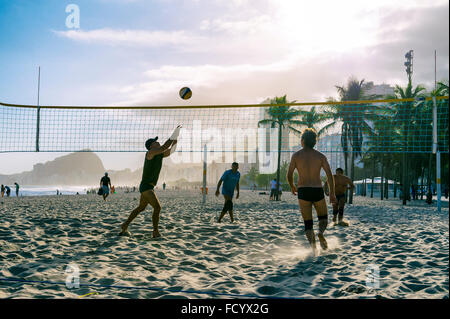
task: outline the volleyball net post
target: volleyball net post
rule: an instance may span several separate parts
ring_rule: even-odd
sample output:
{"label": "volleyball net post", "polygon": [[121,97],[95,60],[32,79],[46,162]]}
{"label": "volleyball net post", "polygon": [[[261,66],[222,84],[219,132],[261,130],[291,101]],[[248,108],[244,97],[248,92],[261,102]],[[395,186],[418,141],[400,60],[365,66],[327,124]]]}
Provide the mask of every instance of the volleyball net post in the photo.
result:
{"label": "volleyball net post", "polygon": [[433,148],[432,152],[437,155],[436,156],[436,185],[437,205],[437,209],[440,213],[441,211],[441,156],[439,147],[438,136],[437,110],[436,99],[435,95],[432,97],[433,105]]}
{"label": "volleyball net post", "polygon": [[207,183],[207,146],[205,143],[204,147],[203,168],[203,185],[202,192],[203,198],[202,197],[202,202],[204,205],[206,201]]}

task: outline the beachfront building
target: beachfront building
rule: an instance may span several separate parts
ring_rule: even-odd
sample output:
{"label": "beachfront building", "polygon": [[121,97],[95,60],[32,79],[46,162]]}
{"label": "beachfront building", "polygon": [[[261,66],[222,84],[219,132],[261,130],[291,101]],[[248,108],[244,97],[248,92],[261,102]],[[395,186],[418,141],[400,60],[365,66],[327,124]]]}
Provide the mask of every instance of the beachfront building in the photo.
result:
{"label": "beachfront building", "polygon": [[341,138],[341,134],[334,134],[326,135],[319,138],[318,143],[317,141],[316,149],[326,155],[329,162],[331,168],[334,173],[337,168],[345,168],[345,163],[344,154],[342,150]]}
{"label": "beachfront building", "polygon": [[364,91],[364,96],[376,95],[380,96],[381,99],[388,95],[394,95],[394,87],[390,86],[389,84],[385,84],[385,83],[377,85],[375,84],[371,81],[372,82],[368,82],[364,83],[362,87]]}

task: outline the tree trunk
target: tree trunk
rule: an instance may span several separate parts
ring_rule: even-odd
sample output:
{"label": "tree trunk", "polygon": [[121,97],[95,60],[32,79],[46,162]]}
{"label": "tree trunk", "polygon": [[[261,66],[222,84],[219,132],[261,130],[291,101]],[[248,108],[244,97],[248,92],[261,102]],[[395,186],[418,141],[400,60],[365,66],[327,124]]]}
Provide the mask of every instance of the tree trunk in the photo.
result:
{"label": "tree trunk", "polygon": [[422,167],[421,178],[420,195],[420,200],[423,200],[424,188],[424,180],[425,166]]}
{"label": "tree trunk", "polygon": [[[394,198],[398,197],[397,196],[397,184],[398,174],[395,174],[394,172]],[[393,171],[397,171],[396,169]]]}
{"label": "tree trunk", "polygon": [[383,193],[384,181],[383,177],[384,179],[384,160],[382,160],[381,163],[381,168],[380,185],[380,197],[382,201],[383,199]]}
{"label": "tree trunk", "polygon": [[[352,148],[351,163],[351,179],[353,183],[354,179],[354,174],[355,162],[354,164],[355,159],[355,155]],[[354,191],[350,190],[349,195],[349,204],[352,204],[353,200],[353,192]]]}
{"label": "tree trunk", "polygon": [[[344,162],[345,168],[345,175],[348,175],[348,156],[347,149],[344,153],[344,157],[345,163]],[[346,203],[348,200],[348,193],[346,189],[345,194]]]}
{"label": "tree trunk", "polygon": [[389,180],[387,170],[386,168],[385,187],[385,198],[388,199],[389,199]]}
{"label": "tree trunk", "polygon": [[282,126],[280,122],[279,124],[279,128],[278,147],[278,153],[277,172],[276,186],[275,197],[276,201],[280,200],[279,199],[279,188],[280,174],[280,170],[281,152],[281,148],[282,148],[281,144],[282,138],[281,140],[282,134]]}
{"label": "tree trunk", "polygon": [[426,202],[429,204],[433,203],[432,202],[431,182],[432,161],[432,157],[433,153],[430,153],[429,158],[428,168],[427,185],[427,198]]}
{"label": "tree trunk", "polygon": [[402,177],[403,181],[402,190],[402,204],[405,205],[406,205],[407,195],[409,191],[409,187],[407,185],[407,155],[405,151],[403,154],[403,161],[402,159],[403,165],[403,172]]}
{"label": "tree trunk", "polygon": [[373,198],[374,188],[374,184],[375,170],[376,166],[375,157],[373,160],[372,174],[371,191],[370,197]]}

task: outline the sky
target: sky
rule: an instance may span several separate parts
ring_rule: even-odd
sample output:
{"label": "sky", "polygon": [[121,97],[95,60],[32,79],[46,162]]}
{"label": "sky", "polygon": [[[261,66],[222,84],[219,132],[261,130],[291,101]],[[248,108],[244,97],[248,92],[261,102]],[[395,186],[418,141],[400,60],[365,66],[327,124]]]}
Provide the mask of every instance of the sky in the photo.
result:
{"label": "sky", "polygon": [[[334,1],[266,0],[162,0],[16,1],[0,0],[0,102],[36,105],[38,65],[41,69],[40,105],[184,105],[258,103],[269,97],[287,95],[288,99],[304,102],[318,102],[337,95],[335,85],[344,85],[350,76],[380,84],[384,83],[405,86],[407,82],[404,64],[406,51],[414,50],[414,64],[413,85],[422,84],[431,89],[434,82],[434,50],[437,50],[437,80],[448,80],[449,66],[449,2],[440,0],[357,1],[353,0]],[[50,160],[63,154],[57,153],[0,153],[0,174],[10,174],[32,169],[33,164]],[[106,169],[137,168],[142,165],[142,153],[100,153]],[[66,12],[67,6],[73,4],[79,8],[79,27],[65,23],[72,12]],[[182,86],[189,86],[194,93],[189,101],[179,100],[178,91]]]}

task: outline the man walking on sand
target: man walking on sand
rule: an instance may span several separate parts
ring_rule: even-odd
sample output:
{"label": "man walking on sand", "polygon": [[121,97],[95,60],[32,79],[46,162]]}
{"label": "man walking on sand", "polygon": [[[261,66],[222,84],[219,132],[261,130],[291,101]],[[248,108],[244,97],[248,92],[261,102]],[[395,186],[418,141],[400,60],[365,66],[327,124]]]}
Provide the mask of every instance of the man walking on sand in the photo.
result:
{"label": "man walking on sand", "polygon": [[105,201],[109,194],[109,187],[111,187],[111,181],[109,177],[107,172],[105,172],[105,175],[101,178],[100,183],[101,188],[102,186],[102,193],[104,201]]}
{"label": "man walking on sand", "polygon": [[[342,168],[337,168],[335,176],[333,174],[335,186],[335,192],[337,203],[333,203],[333,222],[336,223],[336,218],[338,221],[338,225],[344,226],[348,226],[348,222],[343,219],[345,203],[346,203],[346,190],[349,189],[353,192],[354,186],[352,181],[349,177],[345,176]],[[328,196],[328,190],[329,188],[327,183],[325,186],[325,192]]]}
{"label": "man walking on sand", "polygon": [[274,200],[276,195],[277,191],[276,192],[277,184],[276,179],[273,179],[270,183],[271,189],[270,196],[269,200]]}
{"label": "man walking on sand", "polygon": [[161,146],[159,142],[157,142],[158,137],[148,139],[145,144],[147,151],[145,156],[142,180],[140,184],[139,190],[141,194],[139,206],[133,210],[126,221],[121,226],[122,230],[119,235],[130,235],[128,227],[133,220],[138,216],[140,212],[144,211],[149,203],[153,208],[152,222],[153,224],[153,238],[161,237],[159,230],[159,215],[161,210],[161,206],[154,190],[157,183],[162,166],[163,158],[170,156],[175,150],[178,137],[181,128],[180,124],[175,130],[170,138]]}
{"label": "man walking on sand", "polygon": [[[298,195],[298,200],[305,227],[306,236],[313,250],[316,255],[316,242],[313,228],[312,205],[315,208],[319,222],[319,229],[318,236],[322,250],[329,248],[323,232],[327,229],[328,221],[327,206],[324,195],[320,173],[321,169],[324,169],[330,186],[330,201],[336,204],[333,176],[327,159],[325,155],[313,149],[317,141],[317,135],[314,129],[307,128],[303,131],[301,139],[302,149],[293,154],[289,167],[287,175],[288,182],[294,195]],[[294,186],[293,175],[296,168],[298,175],[297,187]]]}
{"label": "man walking on sand", "polygon": [[240,191],[239,187],[240,173],[238,170],[239,166],[237,162],[232,162],[232,168],[224,172],[218,183],[215,195],[219,197],[219,190],[223,181],[222,194],[225,200],[225,203],[218,221],[220,223],[225,214],[229,211],[231,222],[234,223],[233,210],[233,204],[232,199],[234,194],[234,190],[237,189],[237,194],[236,199],[240,198],[239,197],[239,191]]}

